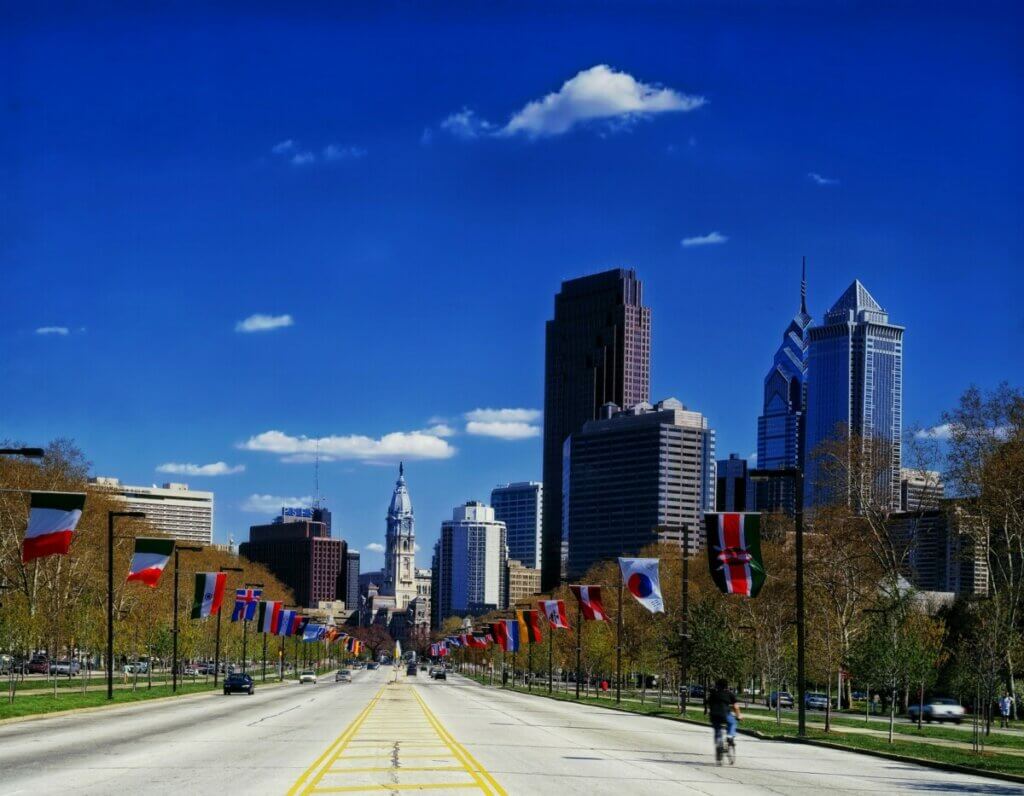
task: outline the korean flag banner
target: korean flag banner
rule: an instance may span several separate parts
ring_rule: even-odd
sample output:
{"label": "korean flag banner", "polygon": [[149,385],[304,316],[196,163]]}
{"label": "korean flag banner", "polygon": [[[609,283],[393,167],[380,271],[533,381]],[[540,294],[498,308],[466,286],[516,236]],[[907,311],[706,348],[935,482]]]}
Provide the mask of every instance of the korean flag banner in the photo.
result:
{"label": "korean flag banner", "polygon": [[708,559],[711,576],[722,593],[756,597],[764,583],[766,575],[760,550],[760,513],[709,513],[705,515]]}
{"label": "korean flag banner", "polygon": [[665,609],[660,586],[659,571],[659,560],[655,558],[623,558],[618,559],[622,575],[622,583],[641,605],[652,613],[664,613]]}

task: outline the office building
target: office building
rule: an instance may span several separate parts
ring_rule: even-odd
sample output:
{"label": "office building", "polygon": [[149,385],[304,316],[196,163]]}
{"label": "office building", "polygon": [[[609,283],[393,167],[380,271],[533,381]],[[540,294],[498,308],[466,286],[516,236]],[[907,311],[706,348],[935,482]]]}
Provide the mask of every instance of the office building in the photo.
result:
{"label": "office building", "polygon": [[[821,325],[809,328],[805,457],[805,498],[808,509],[831,502],[852,502],[853,494],[868,495],[873,505],[895,509],[900,507],[900,473],[901,463],[903,327],[891,324],[887,313],[856,279],[825,315]],[[829,485],[819,481],[820,470],[815,453],[823,442],[839,438],[856,438],[885,453],[882,476],[868,475],[873,481],[855,492],[847,485]],[[836,488],[845,490],[847,494],[831,492]]]}
{"label": "office building", "polygon": [[627,408],[649,401],[651,312],[642,302],[642,284],[633,269],[617,269],[563,282],[559,293],[555,296],[554,317],[546,324],[543,465],[544,502],[543,509],[541,562],[543,589],[554,589],[560,581],[561,517],[562,511],[563,445],[568,437],[599,416],[600,407],[609,402]]}
{"label": "office building", "polygon": [[904,574],[916,589],[929,592],[948,592],[968,596],[985,596],[988,592],[988,552],[982,541],[987,538],[984,519],[968,511],[961,501],[943,498],[932,508],[895,512],[889,518],[888,528],[893,540],[895,551],[908,551]]}
{"label": "office building", "polygon": [[748,506],[748,489],[749,485],[747,461],[733,452],[728,459],[717,460],[716,492],[715,505],[718,512],[743,512],[753,510],[753,506]]}
{"label": "office building", "polygon": [[241,545],[240,555],[250,560],[264,565],[285,585],[292,590],[296,604],[305,607],[316,607],[320,601],[333,602],[336,598],[344,560],[344,541],[330,537],[324,524],[308,519],[295,519],[291,521],[251,526],[249,540]]}
{"label": "office building", "polygon": [[703,545],[703,515],[715,505],[715,434],[701,413],[688,410],[676,399],[666,399],[653,407],[645,403],[623,411],[612,405],[603,408],[603,418],[586,423],[581,431],[570,436],[565,445],[565,532],[568,542],[568,578],[581,577],[592,564],[604,560],[639,554],[645,546],[658,541],[683,547],[685,537],[692,552]]}
{"label": "office building", "polygon": [[415,537],[413,508],[404,476],[404,465],[400,463],[399,476],[394,488],[387,516],[384,580],[381,591],[382,595],[394,597],[397,610],[404,610],[416,596],[415,569]]}
{"label": "office building", "polygon": [[525,566],[522,562],[509,558],[506,567],[506,584],[505,589],[508,609],[515,609],[518,603],[525,602],[531,603],[531,607],[535,607],[533,597],[541,592],[541,573],[539,569]]}
{"label": "office building", "polygon": [[344,600],[347,609],[354,611],[359,609],[360,603],[360,567],[361,557],[359,552],[350,548],[346,545],[343,571],[344,575],[343,588],[339,593],[339,597]]}
{"label": "office building", "polygon": [[900,510],[904,512],[935,508],[939,506],[944,496],[944,489],[939,472],[904,468],[901,470],[900,493]]}
{"label": "office building", "polygon": [[506,606],[505,586],[507,559],[506,526],[496,519],[493,508],[480,502],[471,501],[454,509],[452,520],[442,522],[440,537],[436,548],[432,571],[434,583],[434,627],[439,627],[448,616],[481,615]]}
{"label": "office building", "polygon": [[[805,426],[808,331],[811,322],[806,303],[806,263],[802,270],[800,309],[790,321],[783,335],[782,342],[775,354],[772,366],[764,380],[762,415],[758,418],[757,441],[757,467],[764,469],[795,469],[803,466]],[[748,510],[782,511],[793,515],[796,507],[796,481],[791,477],[771,477],[753,482],[756,493],[748,503]]]}
{"label": "office building", "polygon": [[122,499],[126,504],[126,510],[141,511],[146,514],[146,519],[160,531],[180,541],[201,545],[211,545],[213,541],[214,492],[190,490],[186,483],[166,483],[161,487],[149,487],[122,485],[118,478],[104,477],[89,478],[89,485]]}
{"label": "office building", "polygon": [[505,523],[507,530],[509,557],[519,561],[525,566],[531,568],[539,568],[542,540],[543,485],[538,482],[531,481],[511,483],[496,487],[491,493],[491,504],[494,509],[496,519]]}

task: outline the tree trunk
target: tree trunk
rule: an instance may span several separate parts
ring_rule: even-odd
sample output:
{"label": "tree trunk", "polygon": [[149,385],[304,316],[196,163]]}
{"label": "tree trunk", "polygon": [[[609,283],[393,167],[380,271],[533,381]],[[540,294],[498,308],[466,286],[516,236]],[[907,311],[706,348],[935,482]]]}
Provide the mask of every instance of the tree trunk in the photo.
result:
{"label": "tree trunk", "polygon": [[889,709],[889,718],[888,741],[891,745],[893,743],[895,712],[895,708],[897,692],[896,682],[893,682],[891,692],[891,697]]}
{"label": "tree trunk", "polygon": [[825,720],[824,731],[829,734],[830,730],[831,706],[831,682],[830,677],[826,677],[826,695],[827,701],[825,711]]}

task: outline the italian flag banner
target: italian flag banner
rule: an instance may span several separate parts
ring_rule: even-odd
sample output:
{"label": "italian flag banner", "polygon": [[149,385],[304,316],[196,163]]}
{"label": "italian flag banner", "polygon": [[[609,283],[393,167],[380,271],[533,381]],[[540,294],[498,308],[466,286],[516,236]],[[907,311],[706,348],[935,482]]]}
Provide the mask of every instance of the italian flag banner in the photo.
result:
{"label": "italian flag banner", "polygon": [[191,615],[192,619],[202,619],[218,613],[221,607],[227,574],[220,572],[211,572],[207,573],[196,573],[195,590]]}
{"label": "italian flag banner", "polygon": [[68,553],[74,532],[81,517],[86,497],[85,493],[31,492],[29,519],[23,543],[22,556],[23,564],[38,558],[54,555],[64,555]]}
{"label": "italian flag banner", "polygon": [[134,552],[126,581],[139,581],[151,587],[156,587],[174,549],[175,540],[160,538],[136,538]]}
{"label": "italian flag banner", "polygon": [[705,516],[709,569],[714,582],[722,593],[756,597],[763,585],[766,576],[760,548],[760,513],[709,513]]}

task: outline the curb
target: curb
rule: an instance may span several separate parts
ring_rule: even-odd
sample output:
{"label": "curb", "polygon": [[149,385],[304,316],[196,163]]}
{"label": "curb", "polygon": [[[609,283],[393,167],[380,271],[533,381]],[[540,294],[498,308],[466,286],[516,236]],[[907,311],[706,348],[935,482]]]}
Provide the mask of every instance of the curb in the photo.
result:
{"label": "curb", "polygon": [[[863,754],[879,758],[918,765],[930,768],[1020,784],[1024,784],[1024,776],[975,768],[951,763],[946,763],[913,756],[876,750],[856,748],[833,742],[787,736],[770,735],[757,730],[738,728],[737,733],[767,741],[809,745],[857,754]],[[578,702],[582,706],[600,708],[617,712],[689,724],[706,728],[710,726],[706,723],[689,718],[640,713],[611,705],[595,705],[590,703]],[[502,690],[512,693],[528,696],[537,696],[561,702],[572,703],[576,700],[563,699],[543,693],[532,693],[506,689],[481,683],[471,678],[465,678],[481,687]]]}

